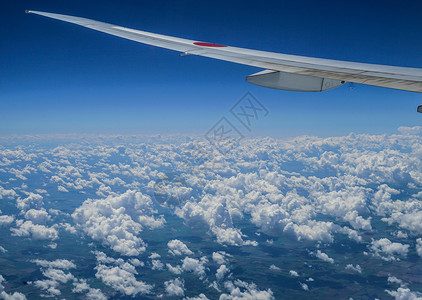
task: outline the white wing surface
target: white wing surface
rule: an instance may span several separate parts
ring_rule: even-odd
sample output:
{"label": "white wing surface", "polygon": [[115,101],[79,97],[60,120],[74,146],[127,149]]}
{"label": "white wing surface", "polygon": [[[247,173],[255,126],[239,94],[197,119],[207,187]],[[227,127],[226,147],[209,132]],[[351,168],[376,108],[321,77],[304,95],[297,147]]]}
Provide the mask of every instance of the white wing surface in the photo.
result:
{"label": "white wing surface", "polygon": [[248,76],[247,80],[252,83],[267,87],[287,90],[304,91],[322,91],[336,87],[346,82],[351,82],[395,89],[417,92],[422,92],[422,69],[350,62],[290,55],[240,48],[179,38],[132,29],[79,17],[34,11],[27,12],[75,24],[116,36],[142,43],[182,52],[182,55],[197,55],[232,62],[266,69],[264,71]]}

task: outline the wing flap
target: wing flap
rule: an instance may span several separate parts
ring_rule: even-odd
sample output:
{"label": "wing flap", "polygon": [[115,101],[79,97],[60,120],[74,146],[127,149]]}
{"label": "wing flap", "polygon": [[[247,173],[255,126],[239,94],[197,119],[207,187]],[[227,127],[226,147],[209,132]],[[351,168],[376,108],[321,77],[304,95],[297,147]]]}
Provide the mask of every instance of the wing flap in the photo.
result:
{"label": "wing flap", "polygon": [[319,92],[324,91],[335,88],[340,86],[345,83],[341,81],[323,78],[305,75],[268,70],[266,70],[253,74],[247,77],[247,81],[253,84],[261,86],[270,88],[290,91],[309,92]]}

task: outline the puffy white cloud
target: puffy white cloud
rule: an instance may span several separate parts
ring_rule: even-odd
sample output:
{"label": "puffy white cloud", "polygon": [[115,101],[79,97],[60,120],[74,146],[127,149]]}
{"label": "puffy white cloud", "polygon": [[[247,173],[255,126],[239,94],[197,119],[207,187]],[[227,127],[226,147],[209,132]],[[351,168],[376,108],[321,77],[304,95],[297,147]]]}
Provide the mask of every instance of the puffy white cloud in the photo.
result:
{"label": "puffy white cloud", "polygon": [[0,297],[5,300],[25,300],[27,299],[25,295],[21,293],[17,292],[15,292],[12,294],[7,293],[4,291],[4,287],[3,284],[5,281],[4,277],[1,274],[0,277]]}
{"label": "puffy white cloud", "polygon": [[265,290],[258,290],[255,284],[251,283],[250,284],[239,280],[232,282],[227,280],[224,285],[227,290],[228,290],[230,294],[224,293],[220,295],[220,300],[237,300],[244,299],[267,300],[274,299],[273,293],[271,289]]}
{"label": "puffy white cloud", "polygon": [[68,216],[68,214],[64,213],[61,211],[57,209],[49,208],[51,209],[48,209],[49,214],[52,215],[58,216],[59,215],[64,215]]}
{"label": "puffy white cloud", "polygon": [[309,291],[309,288],[307,284],[305,283],[300,283],[301,287],[304,291]]}
{"label": "puffy white cloud", "polygon": [[418,238],[416,241],[416,249],[417,253],[421,258],[422,256],[422,238]]}
{"label": "puffy white cloud", "polygon": [[71,273],[65,273],[63,270],[51,268],[46,268],[48,269],[42,270],[43,275],[48,279],[34,281],[33,284],[37,287],[46,292],[44,296],[51,297],[56,297],[62,294],[59,289],[60,285],[76,279]]}
{"label": "puffy white cloud", "polygon": [[170,253],[175,256],[186,255],[191,255],[194,253],[181,241],[176,239],[168,242],[169,252]]}
{"label": "puffy white cloud", "polygon": [[402,134],[409,135],[421,135],[422,133],[422,128],[421,126],[417,126],[411,127],[402,126],[398,128],[398,131],[402,133]]}
{"label": "puffy white cloud", "polygon": [[5,215],[1,215],[0,218],[0,226],[6,226],[11,224],[15,220],[14,216]]}
{"label": "puffy white cloud", "polygon": [[159,228],[163,226],[165,222],[165,219],[161,216],[157,218],[153,216],[142,215],[138,217],[138,222],[144,227],[146,227],[150,229],[154,229]]}
{"label": "puffy white cloud", "polygon": [[60,226],[66,231],[73,234],[77,234],[77,231],[74,226],[73,226],[68,223],[60,223]]}
{"label": "puffy white cloud", "polygon": [[152,270],[163,270],[164,266],[164,264],[159,260],[153,260],[151,261],[152,265]]}
{"label": "puffy white cloud", "polygon": [[370,250],[372,251],[374,256],[382,258],[384,260],[388,261],[401,260],[398,258],[394,255],[398,255],[405,258],[408,252],[409,245],[398,243],[394,243],[390,241],[390,240],[386,238],[383,238],[379,240],[373,240],[370,246]]}
{"label": "puffy white cloud", "polygon": [[280,271],[281,269],[275,265],[273,264],[271,265],[270,265],[269,269],[275,271]]}
{"label": "puffy white cloud", "polygon": [[108,298],[104,295],[100,289],[98,289],[90,288],[86,294],[85,296],[87,300],[107,300]]}
{"label": "puffy white cloud", "polygon": [[422,234],[422,224],[420,221],[422,218],[422,210],[417,212],[412,212],[406,213],[401,215],[398,213],[392,215],[392,219],[396,219],[400,225],[402,227],[411,231],[417,232],[418,234]]}
{"label": "puffy white cloud", "polygon": [[184,281],[178,278],[175,278],[177,279],[167,281],[164,283],[166,292],[168,296],[177,296],[179,297],[184,296]]}
{"label": "puffy white cloud", "polygon": [[396,232],[392,235],[398,238],[405,239],[409,238],[408,237],[408,234],[399,230],[399,231]]}
{"label": "puffy white cloud", "polygon": [[389,284],[397,284],[401,286],[405,286],[404,282],[400,279],[396,278],[398,277],[393,276],[389,276],[387,280]]}
{"label": "puffy white cloud", "polygon": [[345,187],[344,189],[337,191],[338,190],[327,192],[314,192],[314,196],[319,201],[321,208],[321,212],[325,214],[341,218],[343,220],[349,222],[354,229],[372,230],[370,219],[365,219],[357,212],[366,212],[366,204],[368,189],[361,187]]}
{"label": "puffy white cloud", "polygon": [[16,197],[17,197],[17,196],[16,192],[12,189],[7,190],[0,186],[0,199],[6,198],[7,199],[12,199]]}
{"label": "puffy white cloud", "polygon": [[212,252],[212,258],[214,262],[221,265],[227,263],[227,258],[225,257],[231,257],[231,255],[223,251]]}
{"label": "puffy white cloud", "polygon": [[334,263],[334,259],[329,257],[326,253],[324,253],[319,250],[317,250],[316,254],[314,255],[318,258],[326,262],[333,263]]}
{"label": "puffy white cloud", "polygon": [[47,247],[51,248],[52,249],[56,249],[57,247],[57,243],[52,242],[48,244]]}
{"label": "puffy white cloud", "polygon": [[151,182],[151,185],[153,185],[154,194],[162,206],[173,207],[179,205],[183,203],[191,198],[192,188],[184,186],[182,182],[178,182],[177,180],[167,180],[167,176],[165,174],[161,174],[164,175],[159,178],[165,180],[160,180],[156,182]]}
{"label": "puffy white cloud", "polygon": [[36,287],[44,291],[45,291],[46,294],[42,294],[42,296],[47,297],[56,297],[60,295],[61,295],[61,291],[58,288],[60,284],[59,282],[54,280],[47,279],[45,280],[39,280],[32,282],[34,285]]}
{"label": "puffy white cloud", "polygon": [[85,298],[89,300],[105,300],[108,298],[100,291],[102,290],[98,289],[91,288],[85,279],[78,279],[73,282],[74,289],[73,287],[72,292],[75,293],[86,293]]}
{"label": "puffy white cloud", "polygon": [[[128,262],[124,260],[121,258],[116,259],[112,257],[109,257],[104,253],[100,251],[92,251],[92,252],[96,257],[98,263],[103,264],[112,264],[118,266],[122,269],[128,272],[135,274],[137,274],[137,272],[135,268],[135,265],[130,263],[134,259],[130,259],[129,262]],[[140,263],[136,261],[135,261],[135,264]]]}
{"label": "puffy white cloud", "polygon": [[115,259],[111,257],[108,257],[104,252],[98,251],[92,251],[90,252],[96,256],[96,258],[97,262],[105,264],[112,263],[116,264],[120,264],[124,262],[124,260],[122,259]]}
{"label": "puffy white cloud", "polygon": [[219,281],[223,280],[227,273],[228,274],[230,272],[229,268],[226,267],[226,265],[219,265],[221,266],[217,269],[216,274],[217,281]]}
{"label": "puffy white cloud", "polygon": [[40,209],[38,210],[34,209],[30,209],[25,213],[25,217],[26,219],[31,221],[35,224],[44,224],[48,222],[51,219],[48,213],[45,209]]}
{"label": "puffy white cloud", "polygon": [[35,189],[35,192],[39,194],[44,194],[48,195],[48,192],[44,189]]}
{"label": "puffy white cloud", "polygon": [[[129,190],[123,194],[118,196],[108,196],[107,198],[98,200],[86,200],[72,215],[78,229],[80,229],[94,240],[100,241],[115,251],[128,256],[136,256],[145,251],[146,245],[139,236],[139,233],[146,228],[156,228],[163,225],[165,221],[162,217],[157,219],[152,216],[155,212],[150,197],[135,191]],[[145,222],[145,216],[150,218]]]}
{"label": "puffy white cloud", "polygon": [[[94,251],[91,253],[95,254],[97,261],[96,271],[97,271],[95,276],[103,281],[107,285],[123,294],[134,297],[139,294],[149,294],[152,292],[153,286],[142,281],[138,281],[135,276],[137,273],[135,266],[126,261],[121,258],[116,259],[108,256],[104,253],[99,251]],[[134,263],[139,265],[139,260]],[[131,258],[129,261],[133,261]]]}
{"label": "puffy white cloud", "polygon": [[199,259],[198,259],[187,257],[186,257],[182,260],[182,264],[181,268],[185,271],[192,272],[197,275],[200,279],[204,279],[206,275],[205,270],[206,272],[206,268],[205,265],[208,261],[205,256]]}
{"label": "puffy white cloud", "polygon": [[47,239],[54,240],[58,239],[58,233],[57,229],[53,226],[54,227],[49,227],[42,225],[35,224],[31,221],[16,220],[16,224],[17,228],[10,228],[12,235],[16,236],[25,237],[31,237],[34,239],[40,239],[42,240]]}
{"label": "puffy white cloud", "polygon": [[386,290],[386,291],[389,295],[393,297],[397,300],[421,300],[422,298],[422,294],[417,292],[413,292],[408,288],[401,287],[396,290],[397,291]]}
{"label": "puffy white cloud", "polygon": [[63,192],[69,193],[67,192],[69,192],[66,188],[62,186],[58,186],[57,190],[58,188],[58,191]]}
{"label": "puffy white cloud", "polygon": [[151,259],[157,259],[161,257],[161,255],[158,255],[160,254],[153,252],[155,253],[153,253],[148,257]]}
{"label": "puffy white cloud", "polygon": [[222,292],[220,288],[219,287],[219,283],[218,285],[217,281],[213,281],[208,287],[210,288],[214,288],[216,291],[221,292]]}
{"label": "puffy white cloud", "polygon": [[339,226],[332,222],[318,221],[313,220],[305,224],[298,225],[291,222],[286,225],[284,229],[285,232],[290,232],[296,235],[296,236],[299,241],[303,239],[318,241],[333,242],[333,237],[332,233],[340,230]]}
{"label": "puffy white cloud", "polygon": [[95,276],[103,281],[107,285],[118,291],[123,294],[130,296],[136,296],[139,294],[150,294],[153,288],[153,286],[142,281],[137,281],[134,274],[125,270],[118,266],[108,266],[101,264],[94,267],[97,271]]}
{"label": "puffy white cloud", "polygon": [[43,275],[52,280],[59,281],[57,282],[65,283],[69,281],[74,279],[74,276],[70,273],[65,273],[63,270],[51,268],[47,268],[46,270],[43,270]]}
{"label": "puffy white cloud", "polygon": [[69,269],[76,268],[76,265],[71,261],[64,259],[58,259],[53,261],[49,261],[45,260],[36,259],[31,261],[32,262],[39,266],[46,268],[53,268],[66,270]]}
{"label": "puffy white cloud", "polygon": [[187,297],[183,299],[185,300],[208,300],[208,297],[207,299],[206,295],[201,293],[200,295],[193,297]]}
{"label": "puffy white cloud", "polygon": [[216,236],[219,243],[239,246],[244,245],[257,245],[256,241],[242,240],[245,236],[240,229],[233,227],[232,218],[232,210],[228,208],[225,204],[220,202],[224,199],[220,197],[214,197],[211,195],[205,195],[199,203],[191,202],[189,201],[183,205],[183,207],[176,209],[176,214],[180,217],[184,219],[190,224],[201,222],[208,224],[211,230]]}
{"label": "puffy white cloud", "polygon": [[28,197],[21,199],[23,198],[18,198],[17,201],[17,207],[23,211],[25,211],[32,208],[37,209],[41,209],[43,204],[43,197],[42,195],[30,192],[29,194],[28,192]]}
{"label": "puffy white cloud", "polygon": [[249,245],[256,246],[259,244],[255,241],[247,240],[245,241],[243,240],[244,234],[242,234],[241,230],[237,228],[230,228],[214,227],[213,226],[212,231],[216,236],[217,238],[217,242],[223,244],[236,245],[234,246]]}
{"label": "puffy white cloud", "polygon": [[353,264],[347,264],[345,268],[347,270],[356,271],[354,272],[362,273],[362,269],[360,265],[358,264],[357,263],[355,267]]}
{"label": "puffy white cloud", "polygon": [[79,279],[69,272],[70,273],[65,273],[63,270],[73,269],[77,267],[73,262],[65,259],[59,259],[52,261],[37,259],[31,261],[42,268],[41,270],[46,279],[29,282],[46,293],[40,296],[47,297],[56,297],[61,295],[60,289],[61,285],[72,281],[74,287],[71,292],[78,293],[86,293],[84,298],[95,300],[104,300],[108,298],[98,289],[94,289],[90,287],[85,279]]}
{"label": "puffy white cloud", "polygon": [[166,266],[170,272],[171,272],[177,275],[181,274],[183,271],[182,267],[178,265],[174,267],[171,264],[167,263]]}
{"label": "puffy white cloud", "polygon": [[130,259],[129,260],[129,261],[133,266],[137,267],[142,266],[142,268],[145,264],[144,262],[139,260],[140,259],[134,258]]}
{"label": "puffy white cloud", "polygon": [[289,272],[290,276],[297,277],[300,275],[294,270],[290,270]]}

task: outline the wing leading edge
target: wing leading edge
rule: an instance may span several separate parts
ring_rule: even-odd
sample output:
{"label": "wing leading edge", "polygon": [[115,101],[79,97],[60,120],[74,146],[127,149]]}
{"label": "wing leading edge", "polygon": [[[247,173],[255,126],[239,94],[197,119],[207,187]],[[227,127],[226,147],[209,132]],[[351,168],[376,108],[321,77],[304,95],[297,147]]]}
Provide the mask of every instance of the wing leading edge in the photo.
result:
{"label": "wing leading edge", "polygon": [[[262,68],[268,70],[249,76],[247,80],[252,83],[268,87],[291,90],[310,91],[321,91],[336,87],[346,82],[351,82],[402,90],[422,93],[422,69],[350,62],[290,55],[240,48],[197,41],[163,35],[127,28],[115,25],[83,18],[58,14],[34,11],[26,11],[26,12],[64,21],[134,41],[181,52],[181,55],[197,55],[237,63]],[[289,82],[302,83],[302,87],[298,89],[290,88],[284,88]],[[317,80],[321,83],[321,89],[315,87]],[[308,89],[307,83],[311,84]]]}

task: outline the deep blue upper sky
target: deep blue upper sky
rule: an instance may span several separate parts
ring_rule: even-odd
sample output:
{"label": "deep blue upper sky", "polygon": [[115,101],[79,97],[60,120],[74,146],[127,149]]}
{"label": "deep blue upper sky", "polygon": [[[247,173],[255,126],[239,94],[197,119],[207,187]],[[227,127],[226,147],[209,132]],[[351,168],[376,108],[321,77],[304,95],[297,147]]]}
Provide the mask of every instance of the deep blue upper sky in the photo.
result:
{"label": "deep blue upper sky", "polygon": [[422,103],[422,94],[358,85],[352,89],[347,85],[332,91],[321,93],[297,93],[267,89],[246,83],[244,77],[260,69],[195,56],[179,57],[177,52],[149,46],[111,36],[74,25],[24,13],[28,9],[80,16],[137,29],[192,39],[283,53],[401,66],[422,67],[422,19],[420,15],[422,4],[418,1],[357,1],[350,3],[343,1],[162,1],[53,1],[8,1],[0,10],[0,67],[0,134],[69,133],[204,133],[247,91],[252,92],[270,111],[268,117],[260,122],[252,134],[283,136],[294,136],[299,134],[338,135],[351,132],[390,133],[400,126],[415,126],[422,123],[422,115],[416,113],[416,106]]}

